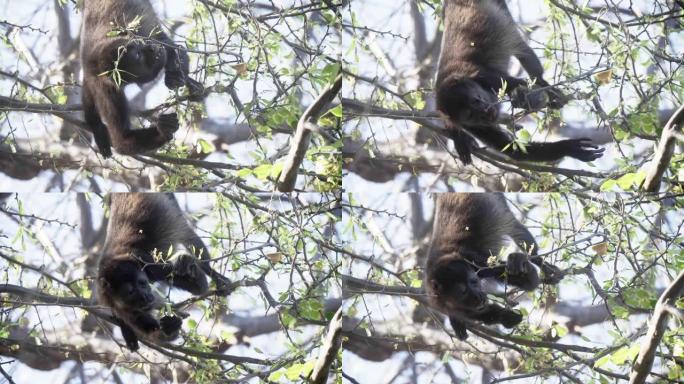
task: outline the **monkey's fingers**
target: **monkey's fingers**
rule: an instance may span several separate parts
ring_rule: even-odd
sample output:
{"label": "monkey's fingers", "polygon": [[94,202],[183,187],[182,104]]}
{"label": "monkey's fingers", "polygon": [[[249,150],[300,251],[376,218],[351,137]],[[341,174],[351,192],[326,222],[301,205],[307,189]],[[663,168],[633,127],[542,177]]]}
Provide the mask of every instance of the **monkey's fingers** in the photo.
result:
{"label": "monkey's fingers", "polygon": [[465,323],[455,317],[450,317],[449,320],[450,320],[450,324],[455,333],[456,337],[460,340],[463,341],[467,340],[468,337],[467,330]]}
{"label": "monkey's fingers", "polygon": [[151,317],[147,317],[139,319],[138,318],[137,325],[144,333],[150,334],[160,329],[160,323],[150,316]]}
{"label": "monkey's fingers", "polygon": [[576,139],[568,140],[568,142],[571,146],[569,156],[585,162],[593,161],[603,156],[603,153],[606,149],[593,144],[591,140],[587,138],[582,138],[580,139]]}
{"label": "monkey's fingers", "polygon": [[542,276],[541,281],[545,284],[549,284],[554,285],[559,283],[563,279],[565,274],[557,267],[551,264],[547,263],[543,263],[540,267],[541,273],[542,271]]}
{"label": "monkey's fingers", "polygon": [[185,77],[181,71],[168,71],[168,69],[165,73],[165,85],[170,89],[176,89],[184,85],[185,85]]}
{"label": "monkey's fingers", "polygon": [[158,117],[157,124],[157,128],[160,133],[164,135],[170,136],[179,129],[179,123],[178,118],[175,112],[174,113],[162,114]]}
{"label": "monkey's fingers", "polygon": [[549,97],[548,107],[554,109],[561,109],[570,99],[563,93],[557,89],[553,87],[547,90]]}
{"label": "monkey's fingers", "polygon": [[125,340],[126,346],[130,351],[134,352],[138,350],[139,348],[139,344],[137,340],[132,340]]}
{"label": "monkey's fingers", "polygon": [[513,328],[523,320],[522,314],[516,311],[511,311],[509,310],[501,313],[501,323],[504,327],[509,328]]}
{"label": "monkey's fingers", "polygon": [[476,144],[473,138],[466,133],[459,129],[454,130],[450,131],[450,136],[454,143],[454,147],[463,165],[467,165],[472,163],[472,148]]}
{"label": "monkey's fingers", "polygon": [[203,84],[188,77],[186,80],[186,85],[188,89],[189,95],[189,99],[192,101],[200,101],[204,99],[206,95],[204,93],[204,88]]}

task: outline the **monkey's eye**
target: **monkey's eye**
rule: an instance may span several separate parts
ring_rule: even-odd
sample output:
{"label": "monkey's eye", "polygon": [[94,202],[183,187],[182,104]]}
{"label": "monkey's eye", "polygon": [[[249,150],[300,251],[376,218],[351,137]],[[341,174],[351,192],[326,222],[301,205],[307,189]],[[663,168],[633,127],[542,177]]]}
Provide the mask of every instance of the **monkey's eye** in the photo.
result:
{"label": "monkey's eye", "polygon": [[466,293],[468,288],[465,284],[458,284],[457,287],[458,292],[461,293]]}

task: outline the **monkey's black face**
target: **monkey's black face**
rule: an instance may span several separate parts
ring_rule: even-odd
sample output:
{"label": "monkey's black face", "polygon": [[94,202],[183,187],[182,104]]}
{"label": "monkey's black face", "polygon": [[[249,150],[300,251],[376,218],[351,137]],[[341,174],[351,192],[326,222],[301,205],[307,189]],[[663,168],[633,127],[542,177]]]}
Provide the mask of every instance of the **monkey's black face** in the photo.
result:
{"label": "monkey's black face", "polygon": [[482,291],[479,278],[471,266],[467,263],[463,261],[457,260],[442,264],[437,268],[435,273],[431,282],[432,294],[437,296],[436,301],[444,308],[450,311],[476,311],[484,306],[487,302],[487,295]]}
{"label": "monkey's black face", "polygon": [[478,82],[468,79],[462,79],[442,86],[438,91],[438,109],[463,126],[490,126],[496,123],[499,115],[498,101],[496,95],[492,92],[483,88]]}
{"label": "monkey's black face", "polygon": [[161,44],[148,43],[138,40],[132,40],[126,45],[119,58],[118,68],[121,72],[122,80],[127,83],[133,83],[142,84],[154,80],[165,65],[167,57],[165,48]]}
{"label": "monkey's black face", "polygon": [[112,297],[128,307],[143,310],[149,310],[155,301],[155,297],[153,294],[146,274],[140,270],[138,266],[132,262],[121,262],[109,271],[105,277],[109,286]]}

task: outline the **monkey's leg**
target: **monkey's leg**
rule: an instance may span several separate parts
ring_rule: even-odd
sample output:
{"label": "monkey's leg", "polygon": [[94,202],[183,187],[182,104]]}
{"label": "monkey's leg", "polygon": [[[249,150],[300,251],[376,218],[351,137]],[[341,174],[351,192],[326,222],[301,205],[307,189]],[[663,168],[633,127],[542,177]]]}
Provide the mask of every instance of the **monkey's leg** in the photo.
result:
{"label": "monkey's leg", "polygon": [[449,317],[450,324],[455,333],[456,336],[459,340],[464,341],[468,338],[467,329],[465,323],[457,318],[452,316]]}
{"label": "monkey's leg", "polygon": [[501,324],[507,328],[511,328],[520,323],[523,317],[520,313],[503,307],[495,303],[491,303],[486,306],[484,310],[474,314],[468,314],[468,317],[482,322],[486,324]]}
{"label": "monkey's leg", "polygon": [[478,138],[494,149],[499,151],[516,160],[533,161],[555,161],[567,156],[572,157],[585,162],[592,161],[602,156],[604,149],[592,144],[590,139],[586,138],[561,140],[562,141],[544,143],[536,142],[530,142],[525,145],[525,151],[515,145],[513,138],[509,133],[496,126],[480,126],[476,127],[467,127],[468,131],[472,133]]}

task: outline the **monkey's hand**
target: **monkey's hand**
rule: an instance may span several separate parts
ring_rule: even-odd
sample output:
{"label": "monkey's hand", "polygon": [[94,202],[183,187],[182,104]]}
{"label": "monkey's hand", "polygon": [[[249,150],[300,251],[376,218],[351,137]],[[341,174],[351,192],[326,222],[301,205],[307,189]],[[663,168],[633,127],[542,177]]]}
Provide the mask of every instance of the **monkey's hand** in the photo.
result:
{"label": "monkey's hand", "polygon": [[170,89],[176,89],[181,87],[185,85],[185,76],[181,70],[166,70],[165,75],[165,85]]}
{"label": "monkey's hand", "polygon": [[468,134],[461,129],[455,127],[449,131],[450,136],[454,142],[455,149],[461,161],[464,165],[472,164],[472,148],[476,146],[475,140]]}
{"label": "monkey's hand", "polygon": [[509,310],[505,310],[500,312],[500,322],[504,327],[509,328],[513,328],[522,321],[523,317],[521,313],[515,311]]}
{"label": "monkey's hand", "polygon": [[528,259],[526,254],[517,252],[509,254],[506,267],[506,279],[507,283],[521,288],[528,291],[532,290],[539,285],[539,277],[535,267],[533,265]]}
{"label": "monkey's hand", "polygon": [[507,328],[512,328],[521,322],[523,317],[521,313],[503,307],[494,303],[490,303],[481,311],[472,315],[472,319],[480,321],[486,324],[501,324]]}
{"label": "monkey's hand", "polygon": [[174,338],[178,336],[178,333],[181,328],[182,324],[182,319],[176,316],[167,316],[162,317],[159,321],[161,328],[161,330],[166,336]]}
{"label": "monkey's hand", "polygon": [[511,103],[514,107],[524,109],[528,111],[537,111],[547,107],[554,109],[560,109],[567,103],[568,99],[562,92],[545,82],[538,85],[533,85],[531,88],[527,87],[518,87],[511,92]]}
{"label": "monkey's hand", "polygon": [[464,322],[455,317],[449,317],[450,324],[455,333],[456,336],[459,340],[464,341],[468,338],[467,330],[466,326]]}
{"label": "monkey's hand", "polygon": [[515,107],[524,109],[528,111],[537,111],[546,107],[549,103],[549,98],[548,94],[537,86],[533,86],[533,88],[523,87],[522,86],[514,89],[511,93],[511,104]]}
{"label": "monkey's hand", "polygon": [[545,262],[544,261],[540,267],[542,274],[541,281],[545,284],[550,284],[554,285],[559,283],[564,277],[564,273],[559,268],[554,265]]}
{"label": "monkey's hand", "polygon": [[157,122],[157,129],[161,136],[167,141],[172,139],[174,133],[179,129],[179,124],[177,116],[175,112],[173,113],[163,114],[159,115]]}
{"label": "monkey's hand", "polygon": [[204,92],[204,88],[203,84],[187,76],[185,85],[188,87],[189,99],[192,101],[200,101],[205,98]]}
{"label": "monkey's hand", "polygon": [[582,138],[578,139],[572,139],[562,140],[555,143],[558,147],[559,151],[565,155],[585,162],[589,162],[597,159],[602,156],[605,149],[593,144],[589,138]]}
{"label": "monkey's hand", "polygon": [[195,295],[200,295],[208,291],[208,285],[205,273],[200,268],[197,263],[197,259],[193,256],[189,255],[181,255],[175,263],[174,265],[173,280],[173,285],[177,287],[185,290]]}
{"label": "monkey's hand", "polygon": [[141,312],[135,319],[135,326],[145,333],[150,334],[160,329],[160,325],[158,321],[153,317],[149,313]]}
{"label": "monkey's hand", "polygon": [[216,294],[219,296],[226,296],[230,294],[233,290],[232,284],[230,280],[227,278],[223,276],[221,276],[217,274],[216,278],[214,281],[216,285]]}
{"label": "monkey's hand", "polygon": [[554,109],[560,109],[570,100],[567,96],[559,90],[554,87],[546,88],[546,92],[549,98],[548,107]]}

